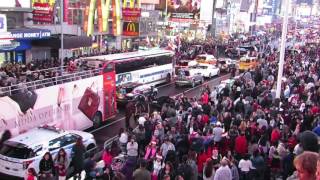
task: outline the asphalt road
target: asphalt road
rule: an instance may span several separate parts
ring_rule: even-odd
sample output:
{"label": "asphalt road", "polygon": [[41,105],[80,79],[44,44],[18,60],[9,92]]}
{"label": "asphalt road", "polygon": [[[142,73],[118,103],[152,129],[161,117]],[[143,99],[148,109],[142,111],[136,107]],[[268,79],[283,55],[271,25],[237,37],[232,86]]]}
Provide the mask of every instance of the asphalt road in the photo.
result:
{"label": "asphalt road", "polygon": [[[124,115],[125,111],[124,107],[121,107],[117,110],[119,111],[118,115],[114,118],[109,120],[101,127],[93,130],[92,129],[86,130],[89,132],[93,134],[97,142],[98,147],[99,149],[103,148],[104,143],[110,144],[111,143],[113,139],[115,139],[120,129],[120,128],[125,127],[125,122]],[[189,87],[175,87],[174,81],[169,84],[162,85],[158,87],[159,92],[158,97],[165,96],[172,96],[170,97],[178,96],[185,92],[186,96],[191,97],[199,97],[200,95],[199,93],[201,88],[205,85],[209,84],[209,87],[213,87],[219,85],[221,81],[230,78],[230,74],[222,74],[218,77],[214,77],[213,79],[206,80],[206,82],[193,88]]]}

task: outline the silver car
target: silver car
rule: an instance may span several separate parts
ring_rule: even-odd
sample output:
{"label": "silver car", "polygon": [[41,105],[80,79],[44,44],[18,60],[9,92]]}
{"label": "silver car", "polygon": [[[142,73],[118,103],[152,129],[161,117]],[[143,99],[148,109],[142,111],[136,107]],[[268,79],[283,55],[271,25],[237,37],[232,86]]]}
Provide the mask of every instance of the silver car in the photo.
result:
{"label": "silver car", "polygon": [[196,72],[191,69],[180,69],[175,79],[175,85],[177,86],[192,85],[190,86],[194,87],[198,84],[202,84],[204,82],[204,78],[202,74],[198,72]]}

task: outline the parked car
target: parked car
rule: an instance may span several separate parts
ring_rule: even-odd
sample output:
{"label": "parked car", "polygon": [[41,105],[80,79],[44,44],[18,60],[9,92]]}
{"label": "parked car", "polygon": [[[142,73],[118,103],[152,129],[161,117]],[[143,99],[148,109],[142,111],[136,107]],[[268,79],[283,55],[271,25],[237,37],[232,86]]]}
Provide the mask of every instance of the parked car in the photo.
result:
{"label": "parked car", "polygon": [[175,81],[175,85],[178,86],[190,85],[195,88],[196,84],[202,84],[204,82],[204,78],[203,75],[196,70],[190,69],[180,69],[177,76],[176,75]]}
{"label": "parked car", "polygon": [[198,65],[190,67],[191,70],[195,73],[200,73],[203,77],[208,78],[213,78],[211,77],[216,76],[220,74],[220,69],[214,65],[208,64],[198,64]]}
{"label": "parked car", "polygon": [[92,151],[96,149],[96,142],[92,134],[85,132],[72,130],[68,131],[60,130],[53,127],[47,126],[39,127],[5,141],[0,150],[0,173],[22,178],[26,176],[27,169],[31,167],[35,169],[38,174],[39,170],[39,163],[43,156],[46,152],[50,152],[53,157],[57,154],[60,148],[64,148],[69,158],[71,159],[71,154],[72,148],[78,138],[82,138],[85,147],[88,152]]}
{"label": "parked car", "polygon": [[218,61],[218,67],[219,67],[221,72],[229,72],[231,68],[237,68],[238,64],[238,61],[237,60],[233,60],[229,58],[219,58]]}
{"label": "parked car", "polygon": [[147,97],[151,95],[155,97],[156,97],[158,93],[158,89],[152,86],[147,84],[143,84],[134,82],[128,82],[130,83],[121,84],[123,85],[117,87],[117,102],[119,105],[123,105],[130,101],[134,101],[136,100],[138,95],[142,95]]}
{"label": "parked car", "polygon": [[230,58],[239,58],[247,54],[248,52],[248,50],[244,48],[227,48],[225,51],[226,56]]}
{"label": "parked car", "polygon": [[200,54],[202,55],[198,55],[195,60],[199,63],[213,64],[214,66],[217,62],[217,58],[216,60],[215,56],[208,54]]}

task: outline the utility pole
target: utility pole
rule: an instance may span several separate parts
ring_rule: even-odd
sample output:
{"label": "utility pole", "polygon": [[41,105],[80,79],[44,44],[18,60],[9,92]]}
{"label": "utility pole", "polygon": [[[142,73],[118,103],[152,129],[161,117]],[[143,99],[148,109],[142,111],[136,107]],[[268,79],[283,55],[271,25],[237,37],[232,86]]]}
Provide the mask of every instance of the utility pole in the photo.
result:
{"label": "utility pole", "polygon": [[212,37],[215,37],[216,29],[216,21],[215,14],[216,4],[217,0],[213,0],[212,16],[211,33]]}
{"label": "utility pole", "polygon": [[282,82],[283,70],[285,54],[285,49],[287,32],[288,20],[288,14],[289,0],[285,0],[284,4],[283,4],[285,8],[283,20],[282,31],[281,43],[280,50],[280,56],[278,68],[277,84],[276,89],[276,98],[279,99],[280,99],[281,95],[281,86]]}
{"label": "utility pole", "polygon": [[256,28],[257,24],[256,26],[257,20],[256,21],[257,17],[258,7],[259,0],[255,0],[254,10],[252,18],[253,18],[252,21],[254,23],[251,29],[251,35],[253,35],[253,34],[256,30]]}
{"label": "utility pole", "polygon": [[63,10],[64,12],[63,6],[64,0],[61,0],[60,3],[60,17],[61,15],[60,20],[61,36],[61,48],[60,46],[61,52],[61,73],[63,72],[64,60],[64,44],[63,37],[64,39],[63,28]]}

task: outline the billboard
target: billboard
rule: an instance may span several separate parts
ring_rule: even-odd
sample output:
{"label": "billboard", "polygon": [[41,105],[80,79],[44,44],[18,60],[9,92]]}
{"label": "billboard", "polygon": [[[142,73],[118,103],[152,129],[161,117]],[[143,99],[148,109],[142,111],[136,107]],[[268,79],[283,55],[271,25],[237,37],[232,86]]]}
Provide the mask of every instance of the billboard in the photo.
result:
{"label": "billboard", "polygon": [[123,22],[123,33],[121,33],[125,36],[139,36],[139,23],[137,22]]}
{"label": "billboard", "polygon": [[1,0],[0,6],[0,10],[9,11],[30,11],[32,10],[31,5],[31,0],[3,0],[2,2]]}
{"label": "billboard", "polygon": [[33,12],[32,10],[33,17],[33,21],[36,22],[43,22],[52,23],[53,21],[53,7],[48,3],[34,3],[33,6]]}
{"label": "billboard", "polygon": [[7,32],[7,19],[5,14],[0,14],[0,33]]}
{"label": "billboard", "polygon": [[166,7],[166,1],[167,1],[167,7],[168,15],[170,18],[177,19],[199,19],[200,14],[200,10],[201,0],[165,0],[160,0],[160,3],[156,7],[157,10],[165,11]]}

